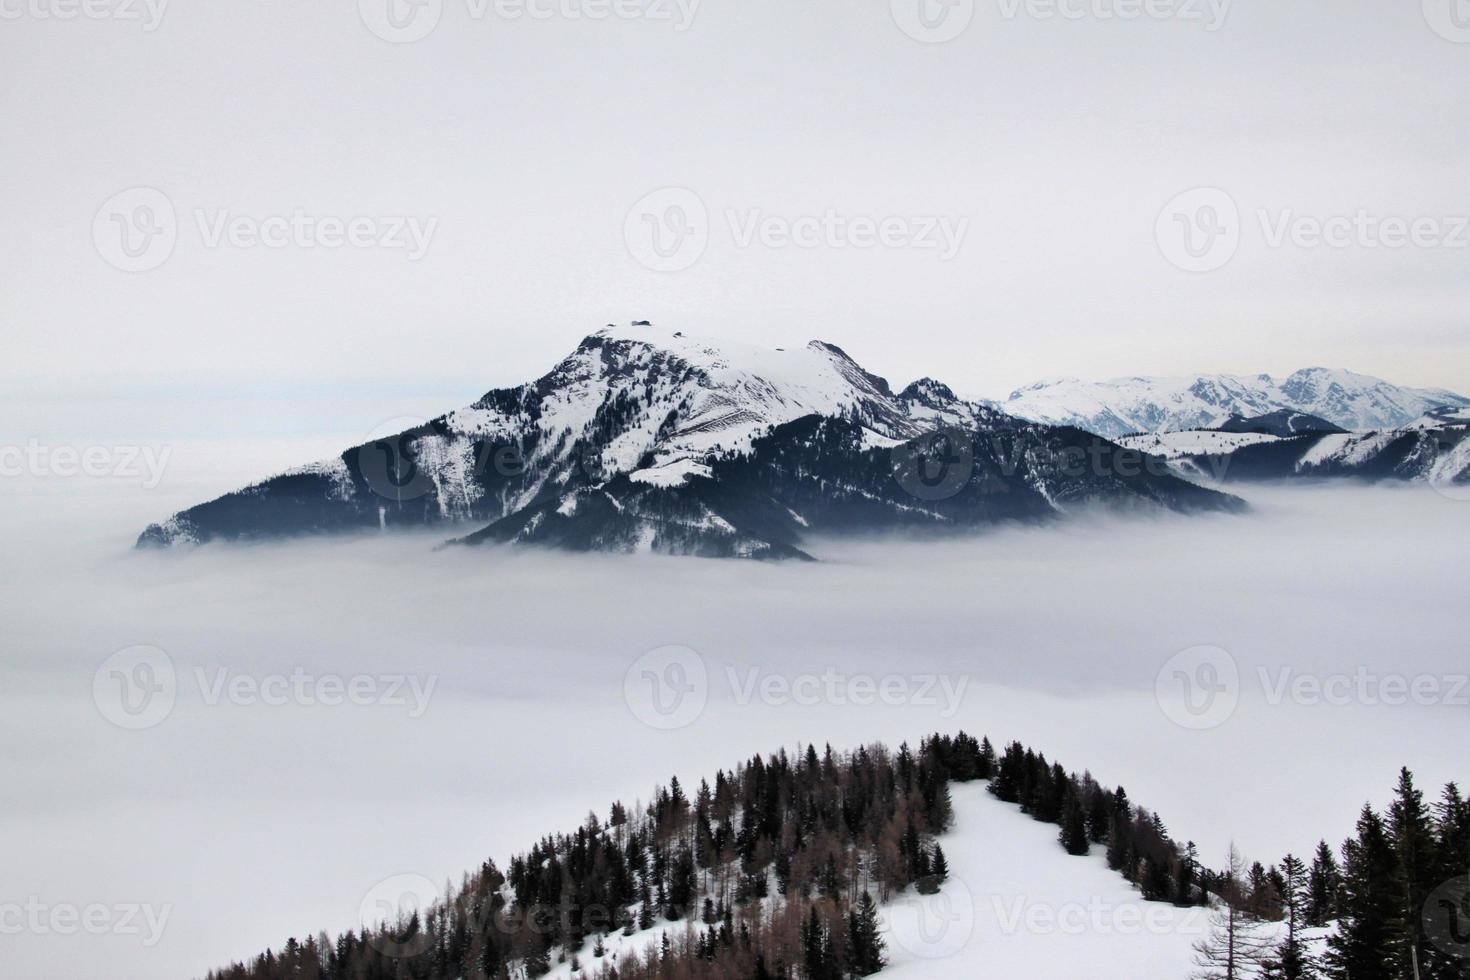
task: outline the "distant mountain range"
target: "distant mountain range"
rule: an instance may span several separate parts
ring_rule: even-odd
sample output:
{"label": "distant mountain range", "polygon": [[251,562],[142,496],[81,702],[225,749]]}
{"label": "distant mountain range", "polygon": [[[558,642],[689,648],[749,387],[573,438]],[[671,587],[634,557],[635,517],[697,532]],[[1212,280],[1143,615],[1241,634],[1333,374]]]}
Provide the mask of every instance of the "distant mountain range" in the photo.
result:
{"label": "distant mountain range", "polygon": [[1072,425],[1113,439],[1128,434],[1218,428],[1233,417],[1254,418],[1277,412],[1301,413],[1322,419],[1346,430],[1391,429],[1409,425],[1436,407],[1470,408],[1470,399],[1448,391],[1402,387],[1370,376],[1323,368],[1306,368],[1280,381],[1267,375],[1243,376],[1201,374],[1174,378],[1134,377],[1092,382],[1073,380],[1042,382],[1019,389],[1003,401],[991,403],[997,409],[1022,418],[1059,425]]}
{"label": "distant mountain range", "polygon": [[785,351],[703,340],[641,322],[597,331],[544,377],[528,384],[489,392],[473,405],[185,510],[143,531],[139,546],[269,538],[321,532],[447,526],[461,543],[508,542],[587,550],[640,551],[738,557],[806,557],[804,542],[818,535],[899,531],[910,534],[972,528],[1003,520],[1041,520],[1083,504],[1198,510],[1237,509],[1239,500],[1181,479],[1164,464],[1078,428],[1023,421],[984,403],[962,400],[937,380],[922,379],[897,392],[828,342]]}
{"label": "distant mountain range", "polygon": [[1308,417],[1297,415],[1286,421],[1278,413],[1255,420],[1236,419],[1216,429],[1145,434],[1120,438],[1125,447],[1168,459],[1177,472],[1186,477],[1220,483],[1315,478],[1349,478],[1423,482],[1460,497],[1470,498],[1470,408],[1436,408],[1405,426],[1348,433],[1321,420],[1305,421]]}

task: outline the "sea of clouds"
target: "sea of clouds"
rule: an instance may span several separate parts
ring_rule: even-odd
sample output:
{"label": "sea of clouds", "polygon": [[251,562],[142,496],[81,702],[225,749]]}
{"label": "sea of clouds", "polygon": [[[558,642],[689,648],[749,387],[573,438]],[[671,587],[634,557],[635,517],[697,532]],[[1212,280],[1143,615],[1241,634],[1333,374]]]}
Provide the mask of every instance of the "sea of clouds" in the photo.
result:
{"label": "sea of clouds", "polygon": [[[840,748],[963,728],[1002,741],[1017,738],[1159,810],[1175,836],[1196,841],[1208,861],[1234,839],[1249,857],[1270,861],[1346,835],[1363,800],[1384,798],[1401,764],[1413,767],[1430,790],[1458,775],[1470,729],[1462,606],[1470,506],[1423,489],[1347,487],[1249,490],[1250,514],[1120,519],[1090,513],[1057,527],[1000,529],[951,543],[815,542],[821,562],[775,564],[437,548],[445,533],[137,553],[129,546],[143,525],[277,461],[282,448],[177,446],[171,473],[152,489],[123,478],[10,480],[0,487],[6,559],[1,565],[0,837],[0,921],[16,975],[145,977],[193,975],[296,935],[355,926],[363,898],[384,878],[407,873],[440,883],[621,800],[632,802],[675,773],[689,786],[751,754],[814,741]],[[129,683],[161,685],[160,665],[172,672],[166,699],[123,706]]]}

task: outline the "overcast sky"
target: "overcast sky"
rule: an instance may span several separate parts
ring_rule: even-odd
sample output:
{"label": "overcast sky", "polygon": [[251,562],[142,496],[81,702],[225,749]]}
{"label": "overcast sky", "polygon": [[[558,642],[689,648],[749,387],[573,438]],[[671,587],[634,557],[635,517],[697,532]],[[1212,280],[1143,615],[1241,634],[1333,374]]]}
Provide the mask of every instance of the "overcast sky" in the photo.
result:
{"label": "overcast sky", "polygon": [[[646,317],[689,330],[777,345],[827,338],[896,383],[934,374],[964,394],[996,396],[1041,377],[1204,371],[1282,373],[1316,363],[1470,392],[1470,235],[1454,217],[1470,213],[1463,176],[1470,151],[1470,31],[1450,18],[1449,0],[1255,2],[1062,0],[1067,18],[1041,0],[965,0],[918,10],[919,0],[623,0],[600,20],[576,0],[391,0],[229,2],[94,0],[103,18],[58,20],[69,0],[0,0],[0,209],[0,317],[7,339],[0,379],[14,397],[228,388],[250,391],[260,412],[273,391],[324,393],[386,383],[447,408],[489,387],[534,378],[602,322]],[[1310,222],[1365,213],[1340,245],[1313,244]],[[335,245],[355,217],[360,245]],[[1194,255],[1173,238],[1191,231]]]}

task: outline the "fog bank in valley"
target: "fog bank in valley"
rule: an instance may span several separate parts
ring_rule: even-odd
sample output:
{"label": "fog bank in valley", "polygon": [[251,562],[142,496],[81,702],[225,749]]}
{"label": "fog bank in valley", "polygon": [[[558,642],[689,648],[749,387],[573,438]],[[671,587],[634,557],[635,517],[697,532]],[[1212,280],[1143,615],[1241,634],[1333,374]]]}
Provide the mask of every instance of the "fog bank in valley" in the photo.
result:
{"label": "fog bank in valley", "polygon": [[[12,485],[5,495],[4,624],[0,833],[16,843],[0,860],[8,900],[172,906],[156,944],[128,935],[7,937],[22,975],[187,976],[310,930],[353,926],[362,897],[380,879],[407,871],[441,882],[493,855],[497,860],[619,798],[630,802],[675,772],[689,785],[748,754],[816,740],[840,747],[958,728],[1024,742],[1126,789],[1214,860],[1232,836],[1251,857],[1269,860],[1345,835],[1362,800],[1382,797],[1404,763],[1429,787],[1455,776],[1470,726],[1463,631],[1464,560],[1470,505],[1420,490],[1325,487],[1247,492],[1255,509],[1247,516],[1083,518],[1048,528],[1007,528],[948,543],[817,542],[818,564],[772,564],[434,548],[446,534],[353,538],[140,555],[127,546],[160,499]],[[177,678],[168,716],[137,731],[118,726],[94,695],[95,673],[117,651],[141,645],[165,652]],[[1192,715],[1158,699],[1159,677],[1226,683],[1178,653],[1200,647],[1224,652],[1237,677],[1223,707]],[[700,685],[697,698],[660,715],[642,684]],[[1395,676],[1418,693],[1396,698]]]}

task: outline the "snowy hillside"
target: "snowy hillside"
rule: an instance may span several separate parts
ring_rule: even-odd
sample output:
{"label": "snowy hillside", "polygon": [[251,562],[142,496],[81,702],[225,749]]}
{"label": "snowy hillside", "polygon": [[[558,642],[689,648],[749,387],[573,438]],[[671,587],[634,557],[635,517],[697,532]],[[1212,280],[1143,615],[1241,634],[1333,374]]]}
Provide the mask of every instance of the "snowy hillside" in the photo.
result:
{"label": "snowy hillside", "polygon": [[[1003,980],[1023,976],[1039,980],[1076,980],[1080,964],[1088,964],[1086,975],[1097,980],[1182,980],[1191,974],[1194,944],[1209,933],[1209,910],[1199,906],[1180,908],[1166,902],[1147,901],[1125,879],[1108,869],[1101,849],[1079,860],[1058,847],[1055,826],[1034,821],[1016,806],[995,799],[986,781],[953,786],[954,828],[939,838],[949,860],[949,877],[934,895],[921,895],[911,887],[880,907],[887,966],[875,975],[886,980]],[[593,956],[596,939],[589,938],[575,957],[582,969],[573,973],[571,959],[553,966],[548,978],[560,980],[597,975],[597,971],[634,951],[655,950],[666,932],[676,938],[694,928],[685,923],[659,922],[628,937],[616,931],[603,938],[604,957]],[[772,908],[781,901],[778,897],[764,903]]]}
{"label": "snowy hillside", "polygon": [[1230,453],[1245,446],[1279,441],[1278,437],[1260,433],[1225,432],[1214,430],[1184,430],[1126,436],[1119,439],[1119,444],[1127,448],[1160,456],[1171,461],[1197,456]]}
{"label": "snowy hillside", "polygon": [[1070,424],[1109,437],[1145,432],[1217,428],[1233,415],[1255,417],[1285,409],[1317,416],[1349,430],[1402,427],[1439,406],[1468,407],[1470,399],[1445,391],[1401,387],[1371,376],[1324,368],[1306,368],[1280,381],[1269,376],[1198,375],[1172,378],[1129,377],[1093,382],[1070,379],[1037,383],[1017,390],[995,406],[1015,416],[1054,424]]}

